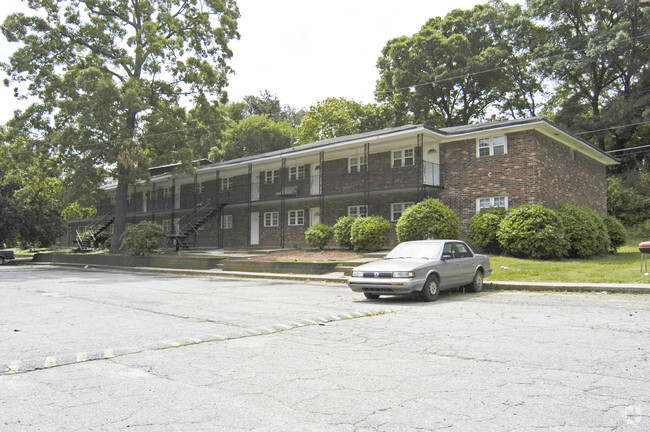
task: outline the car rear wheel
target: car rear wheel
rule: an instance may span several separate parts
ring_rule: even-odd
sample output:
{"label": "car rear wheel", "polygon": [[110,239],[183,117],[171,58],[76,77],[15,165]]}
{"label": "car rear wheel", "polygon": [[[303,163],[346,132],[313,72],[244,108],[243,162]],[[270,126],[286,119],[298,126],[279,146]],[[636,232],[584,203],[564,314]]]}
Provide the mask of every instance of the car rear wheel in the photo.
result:
{"label": "car rear wheel", "polygon": [[375,299],[379,299],[380,296],[377,294],[375,294],[364,292],[364,296],[368,299],[375,300]]}
{"label": "car rear wheel", "polygon": [[439,280],[436,276],[432,275],[427,278],[427,279],[421,292],[421,295],[424,301],[429,302],[435,301],[439,295]]}
{"label": "car rear wheel", "polygon": [[5,257],[4,256],[0,256],[0,265],[3,265],[5,261]]}
{"label": "car rear wheel", "polygon": [[483,273],[481,270],[477,270],[477,271],[470,286],[471,291],[475,293],[478,293],[482,291],[483,287]]}

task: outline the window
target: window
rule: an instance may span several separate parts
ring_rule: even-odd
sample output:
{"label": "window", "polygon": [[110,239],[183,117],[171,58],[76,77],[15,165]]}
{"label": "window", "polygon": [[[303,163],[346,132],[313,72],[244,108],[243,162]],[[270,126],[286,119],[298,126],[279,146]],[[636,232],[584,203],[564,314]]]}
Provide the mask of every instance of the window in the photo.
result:
{"label": "window", "polygon": [[221,216],[221,228],[226,229],[232,229],[233,225],[233,216],[231,215],[225,215]]}
{"label": "window", "polygon": [[393,151],[393,167],[411,166],[414,165],[414,149],[406,149],[404,150],[399,150]]}
{"label": "window", "polygon": [[304,225],[304,210],[293,210],[288,212],[288,225],[291,226],[295,226]]}
{"label": "window", "polygon": [[489,197],[485,198],[477,198],[477,208],[476,213],[480,212],[482,209],[492,207],[499,207],[508,208],[508,197]]}
{"label": "window", "polygon": [[163,188],[163,198],[167,199],[172,197],[172,188],[166,187],[167,188]]}
{"label": "window", "polygon": [[275,227],[279,226],[279,212],[265,212],[264,215],[264,227]]}
{"label": "window", "polygon": [[205,190],[205,182],[201,182],[196,184],[196,193],[198,194],[202,194]]}
{"label": "window", "polygon": [[367,156],[361,156],[349,158],[348,169],[348,173],[354,173],[368,170],[367,169]]}
{"label": "window", "polygon": [[479,138],[477,142],[477,157],[493,156],[507,154],[507,144],[506,135],[492,137]]}
{"label": "window", "polygon": [[232,188],[233,182],[233,178],[231,177],[229,178],[222,178],[221,181],[221,189],[224,190],[228,190]]}
{"label": "window", "polygon": [[397,221],[401,216],[404,210],[415,203],[411,202],[406,202],[404,203],[392,203],[391,206],[391,221]]}
{"label": "window", "polygon": [[366,205],[360,205],[356,206],[349,206],[348,209],[348,214],[349,216],[362,217],[367,217],[368,215],[368,206]]}
{"label": "window", "polygon": [[297,167],[291,167],[289,173],[289,177],[290,181],[299,180],[303,180],[305,177],[305,168],[304,166],[301,166]]}
{"label": "window", "polygon": [[262,172],[262,181],[266,184],[270,184],[275,183],[279,181],[279,170],[268,170],[270,171],[266,171]]}
{"label": "window", "polygon": [[171,234],[172,230],[172,226],[171,219],[167,219],[163,220],[163,232],[166,234]]}

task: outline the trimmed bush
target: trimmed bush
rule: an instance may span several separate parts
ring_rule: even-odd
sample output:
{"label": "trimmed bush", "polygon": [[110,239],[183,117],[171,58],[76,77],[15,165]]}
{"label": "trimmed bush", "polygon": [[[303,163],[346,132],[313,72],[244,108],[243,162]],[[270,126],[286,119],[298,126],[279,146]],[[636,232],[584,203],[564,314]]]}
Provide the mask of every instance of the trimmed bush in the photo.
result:
{"label": "trimmed bush", "polygon": [[159,248],[163,234],[163,229],[161,225],[148,221],[143,221],[135,225],[129,226],[121,237],[122,241],[122,248],[132,255],[141,256],[151,254]]}
{"label": "trimmed bush", "polygon": [[603,221],[604,225],[607,230],[610,240],[610,244],[609,251],[614,254],[618,249],[620,247],[624,245],[627,239],[627,232],[624,226],[619,220],[612,216],[604,216]]}
{"label": "trimmed bush", "polygon": [[569,244],[568,255],[573,258],[585,258],[597,255],[605,254],[609,250],[610,242],[608,234],[600,216],[594,211],[588,207],[571,203],[561,203],[556,206],[555,210],[562,221]]}
{"label": "trimmed bush", "polygon": [[501,223],[497,232],[497,238],[504,252],[514,256],[539,259],[553,259],[562,257],[567,255],[569,244],[565,237],[565,231],[560,218],[554,210],[536,204],[524,204],[511,209]]}
{"label": "trimmed bush", "polygon": [[440,201],[432,199],[427,199],[409,207],[403,212],[396,225],[397,237],[399,242],[428,239],[455,239],[460,237],[460,227],[459,220],[455,213],[448,207]]}
{"label": "trimmed bush", "polygon": [[350,238],[355,251],[370,252],[380,250],[383,246],[388,244],[391,225],[387,220],[380,216],[371,216],[369,217],[357,218],[352,225]]}
{"label": "trimmed bush", "polygon": [[345,216],[338,218],[333,228],[334,230],[334,237],[336,241],[340,248],[348,249],[352,249],[353,245],[350,237],[351,235],[351,230],[352,224],[358,219],[354,216]]}
{"label": "trimmed bush", "polygon": [[486,253],[500,253],[501,247],[496,236],[500,224],[507,214],[507,209],[500,207],[491,207],[483,209],[469,220],[468,227],[468,232],[469,238],[483,249]]}
{"label": "trimmed bush", "polygon": [[305,232],[305,238],[306,244],[312,247],[316,247],[322,251],[333,236],[334,234],[334,229],[322,223],[318,223],[308,228]]}

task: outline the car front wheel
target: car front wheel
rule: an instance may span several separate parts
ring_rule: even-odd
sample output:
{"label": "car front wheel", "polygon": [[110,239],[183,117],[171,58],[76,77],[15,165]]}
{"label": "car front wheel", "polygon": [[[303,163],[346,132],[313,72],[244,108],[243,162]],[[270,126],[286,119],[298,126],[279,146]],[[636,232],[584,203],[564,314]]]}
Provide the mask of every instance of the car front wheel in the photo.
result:
{"label": "car front wheel", "polygon": [[429,302],[435,301],[439,295],[439,281],[437,277],[431,274],[427,279],[421,292],[421,295],[424,301]]}
{"label": "car front wheel", "polygon": [[475,293],[478,293],[482,291],[483,287],[483,275],[482,271],[478,270],[477,271],[470,286],[471,291]]}

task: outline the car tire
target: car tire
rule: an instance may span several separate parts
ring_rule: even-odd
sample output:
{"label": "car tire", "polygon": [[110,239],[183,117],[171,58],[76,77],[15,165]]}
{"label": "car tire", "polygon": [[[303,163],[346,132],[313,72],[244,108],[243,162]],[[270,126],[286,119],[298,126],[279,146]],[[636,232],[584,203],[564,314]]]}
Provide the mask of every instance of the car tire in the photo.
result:
{"label": "car tire", "polygon": [[429,302],[435,301],[438,298],[440,290],[439,286],[440,284],[438,277],[434,275],[430,275],[427,279],[421,291],[421,295],[424,301]]}
{"label": "car tire", "polygon": [[379,299],[380,296],[377,294],[375,294],[364,292],[364,296],[368,299],[373,300]]}
{"label": "car tire", "polygon": [[481,270],[477,270],[475,274],[472,282],[470,285],[470,290],[475,293],[478,293],[482,291],[483,287],[483,273]]}
{"label": "car tire", "polygon": [[3,265],[5,262],[5,258],[4,256],[0,256],[0,265]]}

